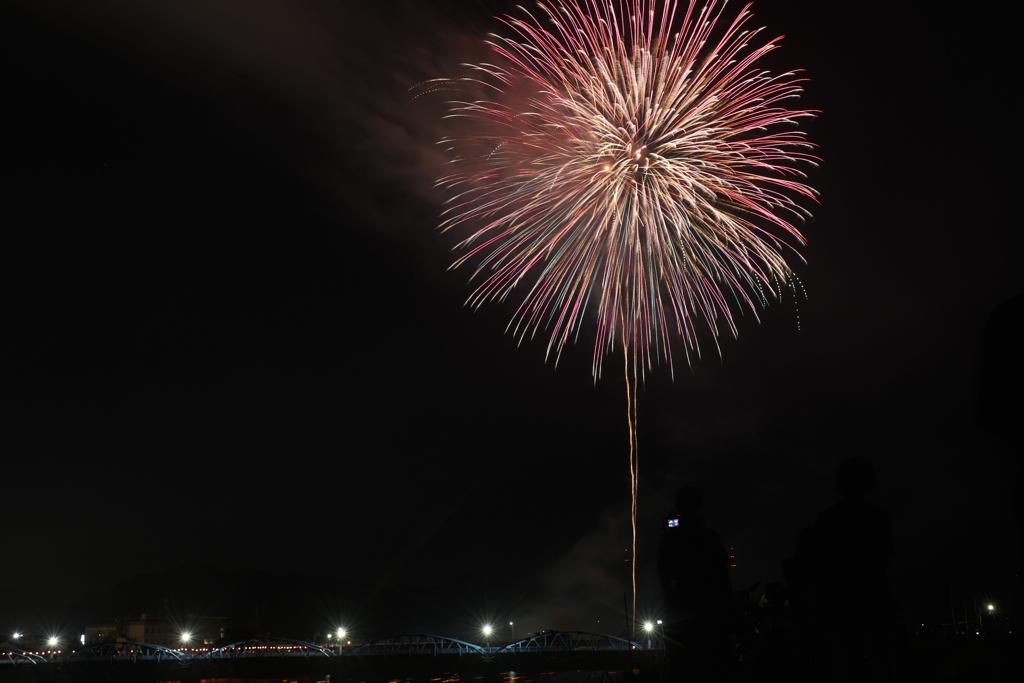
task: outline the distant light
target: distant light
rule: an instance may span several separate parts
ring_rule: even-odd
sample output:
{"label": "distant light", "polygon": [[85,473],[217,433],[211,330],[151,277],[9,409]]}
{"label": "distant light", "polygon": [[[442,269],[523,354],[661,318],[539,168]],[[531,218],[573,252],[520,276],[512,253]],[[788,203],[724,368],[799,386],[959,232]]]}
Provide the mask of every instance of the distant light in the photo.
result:
{"label": "distant light", "polygon": [[85,642],[85,638],[86,638],[84,634],[83,633],[80,637],[80,640],[83,646],[84,646]]}
{"label": "distant light", "polygon": [[664,622],[660,619],[658,619],[656,623],[659,625],[660,625]]}
{"label": "distant light", "polygon": [[22,635],[21,633],[16,632],[13,634],[13,638],[15,639],[19,639]]}
{"label": "distant light", "polygon": [[991,611],[995,610],[994,609],[994,605],[993,604],[989,604],[988,606],[988,610]]}

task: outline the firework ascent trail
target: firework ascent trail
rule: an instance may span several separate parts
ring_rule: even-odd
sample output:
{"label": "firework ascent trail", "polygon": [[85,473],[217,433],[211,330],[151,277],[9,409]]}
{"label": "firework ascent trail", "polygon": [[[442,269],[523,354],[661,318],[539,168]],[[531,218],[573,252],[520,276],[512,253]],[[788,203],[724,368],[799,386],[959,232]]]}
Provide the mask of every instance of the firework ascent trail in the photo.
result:
{"label": "firework ascent trail", "polygon": [[793,281],[786,259],[804,239],[794,224],[810,215],[796,201],[816,198],[797,166],[817,161],[796,122],[815,113],[787,107],[798,97],[802,80],[794,71],[773,76],[758,65],[780,40],[763,40],[760,29],[748,30],[749,4],[735,15],[724,15],[725,2],[684,3],[650,0],[582,0],[578,3],[539,1],[537,14],[502,18],[511,36],[490,36],[496,64],[471,65],[461,78],[428,83],[429,88],[452,88],[475,96],[450,103],[450,117],[465,117],[470,133],[442,141],[452,154],[453,172],[437,182],[453,192],[440,227],[470,226],[472,234],[457,247],[463,252],[452,267],[472,262],[477,286],[468,301],[474,308],[489,300],[504,300],[518,287],[525,292],[508,327],[519,340],[547,335],[547,356],[559,357],[567,342],[577,339],[586,318],[596,322],[592,371],[596,382],[605,358],[621,342],[625,356],[630,435],[631,509],[633,535],[633,623],[636,609],[637,382],[658,363],[672,367],[672,342],[681,342],[687,359],[700,352],[698,333],[709,332],[714,341],[724,329],[737,334],[732,312],[766,305],[762,292]]}

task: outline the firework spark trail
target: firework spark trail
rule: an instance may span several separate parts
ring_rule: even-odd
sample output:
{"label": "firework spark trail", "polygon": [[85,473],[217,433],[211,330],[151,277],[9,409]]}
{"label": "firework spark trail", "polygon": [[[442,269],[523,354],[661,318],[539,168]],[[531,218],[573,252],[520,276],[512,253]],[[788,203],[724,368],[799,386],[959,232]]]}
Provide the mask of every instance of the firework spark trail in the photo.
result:
{"label": "firework spark trail", "polygon": [[450,116],[471,119],[473,134],[449,139],[455,172],[437,182],[454,192],[440,227],[472,226],[474,232],[457,247],[463,251],[452,267],[474,262],[477,287],[467,302],[476,308],[489,300],[505,300],[517,286],[526,290],[509,326],[518,340],[549,334],[546,356],[558,358],[569,340],[575,341],[587,316],[596,320],[592,370],[596,382],[605,357],[621,342],[625,354],[630,430],[634,549],[637,481],[635,419],[636,379],[661,361],[672,367],[672,341],[681,339],[687,360],[700,352],[698,335],[707,329],[715,340],[724,330],[737,334],[733,311],[756,311],[774,282],[790,282],[791,271],[783,254],[805,241],[793,223],[809,215],[796,200],[816,198],[797,165],[816,161],[795,123],[815,113],[784,106],[799,94],[801,80],[794,71],[774,76],[757,66],[778,42],[759,40],[760,29],[748,30],[749,4],[730,20],[724,16],[725,2],[657,2],[653,0],[542,0],[537,15],[502,18],[514,37],[492,36],[490,44],[503,65],[469,65],[467,74],[451,82],[465,90],[485,91],[484,98],[451,103]]}
{"label": "firework spark trail", "polygon": [[[629,354],[625,339],[623,338],[624,352],[624,370],[627,398],[627,420],[630,438],[630,465],[631,499],[630,513],[632,538],[630,566],[632,593],[632,617],[630,621],[630,639],[635,638],[636,610],[637,599],[636,566],[637,528],[636,522],[638,494],[638,473],[639,467],[638,458],[637,425],[638,414],[636,390],[637,382],[636,367],[634,362],[632,376],[630,372]],[[622,326],[623,332],[626,326]]]}

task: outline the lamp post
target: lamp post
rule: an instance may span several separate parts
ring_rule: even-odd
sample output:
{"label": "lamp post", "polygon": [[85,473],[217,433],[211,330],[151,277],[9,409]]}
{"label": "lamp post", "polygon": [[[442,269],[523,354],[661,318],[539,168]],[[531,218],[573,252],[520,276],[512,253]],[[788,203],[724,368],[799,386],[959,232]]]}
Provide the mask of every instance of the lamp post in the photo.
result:
{"label": "lamp post", "polygon": [[648,620],[644,625],[644,629],[646,636],[648,644],[648,650],[653,649],[651,641],[653,636],[654,630],[654,624]]}
{"label": "lamp post", "polygon": [[511,642],[515,642],[514,622],[510,621],[509,623],[511,631]]}

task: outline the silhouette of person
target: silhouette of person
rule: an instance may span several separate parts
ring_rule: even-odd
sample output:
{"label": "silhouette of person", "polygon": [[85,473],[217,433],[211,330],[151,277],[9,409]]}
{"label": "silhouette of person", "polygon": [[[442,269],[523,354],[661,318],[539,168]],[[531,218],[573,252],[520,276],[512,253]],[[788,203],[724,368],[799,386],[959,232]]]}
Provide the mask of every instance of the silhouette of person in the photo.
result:
{"label": "silhouette of person", "polygon": [[[808,527],[800,530],[794,556],[786,559],[783,564],[783,575],[789,594],[789,613],[792,624],[804,640],[813,670],[827,672],[829,668],[828,653],[828,644],[820,625],[816,619],[821,611],[822,589],[816,570],[816,564],[820,555],[815,529]],[[821,680],[822,676],[817,676],[815,680]]]}
{"label": "silhouette of person", "polygon": [[892,675],[891,658],[888,641],[895,614],[894,604],[889,591],[886,569],[894,554],[894,542],[889,518],[883,511],[868,504],[866,498],[878,484],[874,468],[867,458],[856,456],[841,462],[834,478],[842,496],[838,503],[818,514],[814,527],[814,559],[812,564],[818,599],[813,607],[815,622],[824,627],[833,681],[890,680]]}
{"label": "silhouette of person", "polygon": [[[1020,389],[1024,382],[1024,360],[1021,353],[1021,321],[1024,317],[1024,295],[1017,295],[996,306],[987,319],[981,343],[978,370],[978,426],[980,430],[999,436],[1010,448],[1009,454],[1016,460],[1016,475],[1010,505],[1018,529],[1024,529],[1024,419],[1024,400]],[[1012,618],[1008,625],[1012,631],[1019,632],[1021,616],[1024,612],[1024,593],[1020,579],[1013,582],[1008,613]],[[1023,669],[1024,657],[1016,648],[1011,647],[1004,652],[997,665],[997,671]],[[1013,550],[1014,564],[1013,576],[1024,576],[1024,534],[1018,533],[1016,546]]]}
{"label": "silhouette of person", "polygon": [[666,665],[667,680],[677,679],[686,674],[704,682],[725,677],[728,658],[728,630],[732,592],[728,572],[729,556],[717,533],[705,526],[701,517],[704,497],[696,487],[686,485],[677,492],[675,514],[670,517],[679,521],[677,526],[666,527],[660,543],[657,567],[663,591],[665,615]]}
{"label": "silhouette of person", "polygon": [[813,528],[805,528],[800,530],[794,556],[786,559],[783,564],[783,574],[789,593],[789,608],[793,623],[805,633],[810,633],[813,629],[810,610],[815,598],[814,591],[816,587],[813,574],[814,569],[813,564],[816,553],[817,555]]}

